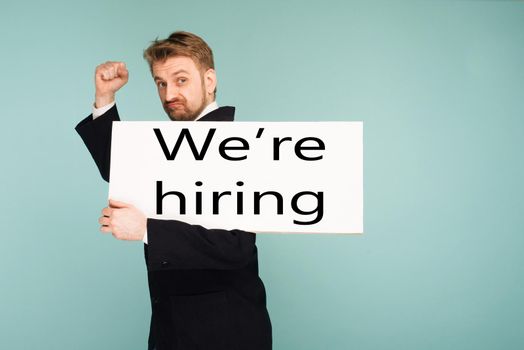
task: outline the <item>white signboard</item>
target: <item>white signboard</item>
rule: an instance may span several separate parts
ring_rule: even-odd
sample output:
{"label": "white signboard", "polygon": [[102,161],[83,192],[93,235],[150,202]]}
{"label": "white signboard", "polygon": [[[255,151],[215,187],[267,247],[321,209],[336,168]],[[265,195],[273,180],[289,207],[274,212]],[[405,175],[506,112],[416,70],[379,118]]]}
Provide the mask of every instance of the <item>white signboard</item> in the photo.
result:
{"label": "white signboard", "polygon": [[283,233],[363,233],[363,122],[130,122],[113,122],[109,198],[133,204],[151,218],[179,220],[209,228],[236,229],[260,233],[266,232]]}

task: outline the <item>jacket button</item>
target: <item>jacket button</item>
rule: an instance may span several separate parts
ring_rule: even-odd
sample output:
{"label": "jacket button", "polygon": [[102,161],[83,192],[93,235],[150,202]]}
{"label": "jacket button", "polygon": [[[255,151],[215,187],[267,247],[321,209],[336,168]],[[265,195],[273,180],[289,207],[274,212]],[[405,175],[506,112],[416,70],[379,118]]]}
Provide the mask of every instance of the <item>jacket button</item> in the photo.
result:
{"label": "jacket button", "polygon": [[167,267],[170,263],[167,261],[162,261],[161,264],[162,267]]}
{"label": "jacket button", "polygon": [[152,297],[152,303],[154,304],[158,304],[160,300],[159,297]]}

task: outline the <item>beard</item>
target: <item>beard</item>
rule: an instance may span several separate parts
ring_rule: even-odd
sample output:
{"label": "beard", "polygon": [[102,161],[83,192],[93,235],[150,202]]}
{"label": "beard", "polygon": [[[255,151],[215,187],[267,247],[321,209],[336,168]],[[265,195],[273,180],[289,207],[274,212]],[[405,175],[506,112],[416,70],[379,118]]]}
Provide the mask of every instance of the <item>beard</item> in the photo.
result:
{"label": "beard", "polygon": [[[190,109],[187,103],[187,100],[184,96],[180,95],[174,99],[164,102],[163,106],[165,111],[169,117],[173,121],[191,121],[196,119],[204,109],[206,106],[206,102],[205,95],[206,94],[202,93],[202,98],[199,105],[194,109]],[[167,105],[173,103],[179,104],[173,108],[172,108]],[[204,82],[202,81],[201,91],[204,92],[205,90]]]}

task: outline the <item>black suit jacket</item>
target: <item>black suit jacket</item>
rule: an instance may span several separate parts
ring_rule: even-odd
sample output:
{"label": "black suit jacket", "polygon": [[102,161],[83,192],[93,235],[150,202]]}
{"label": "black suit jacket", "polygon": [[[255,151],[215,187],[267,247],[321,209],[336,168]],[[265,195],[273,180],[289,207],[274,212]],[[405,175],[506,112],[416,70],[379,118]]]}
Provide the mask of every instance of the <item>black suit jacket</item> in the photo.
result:
{"label": "black suit jacket", "polygon": [[[272,348],[272,335],[270,319],[266,307],[266,296],[264,286],[258,274],[257,248],[255,244],[256,234],[239,230],[208,229],[176,220],[162,220],[147,218],[148,243],[144,247],[152,309],[149,348],[160,350],[182,349],[267,350]],[[93,120],[91,115],[82,120],[75,128],[85,143],[104,179],[109,180],[112,121],[120,121],[116,105],[103,115]],[[221,107],[204,116],[198,121],[234,121],[234,107]]]}

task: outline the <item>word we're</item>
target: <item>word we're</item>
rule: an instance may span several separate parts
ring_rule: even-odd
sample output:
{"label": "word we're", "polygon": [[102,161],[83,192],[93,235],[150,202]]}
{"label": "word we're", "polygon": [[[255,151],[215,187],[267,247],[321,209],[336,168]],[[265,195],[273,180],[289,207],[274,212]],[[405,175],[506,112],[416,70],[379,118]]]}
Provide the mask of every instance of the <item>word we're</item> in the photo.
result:
{"label": "word we're", "polygon": [[[182,143],[186,140],[196,161],[203,161],[216,132],[216,128],[210,128],[204,141],[199,150],[196,145],[190,132],[186,127],[182,129],[171,151],[169,149],[160,129],[154,128],[154,132],[164,154],[166,159],[170,161],[175,160],[177,154]],[[229,161],[239,161],[247,159],[247,154],[232,156],[229,151],[248,151],[250,146],[246,139],[239,137],[228,137],[219,142],[218,149],[220,156]],[[322,159],[322,155],[313,156],[304,154],[304,151],[325,151],[325,144],[321,139],[314,137],[305,137],[297,141],[293,147],[295,155],[300,159],[306,161],[317,161]],[[278,161],[280,158],[280,150],[283,143],[292,141],[292,137],[274,137],[272,141],[272,154],[273,160]],[[259,128],[257,132],[256,139],[260,139],[265,128]],[[303,145],[307,142],[312,142],[316,144],[312,146]],[[230,145],[233,143],[237,143],[237,145]]]}
{"label": "word we're", "polygon": [[[223,160],[235,162],[246,160],[250,149],[250,144],[244,137],[228,137],[214,143],[216,128],[210,128],[204,141],[198,146],[188,128],[182,128],[179,133],[171,148],[159,128],[153,128],[154,133],[166,161],[175,161],[183,145],[187,145],[196,161],[203,161],[213,144]],[[245,198],[252,199],[253,215],[260,215],[262,211],[261,198],[271,198],[275,205],[273,210],[278,215],[284,215],[284,196],[277,191],[256,191],[245,196],[242,190],[244,183],[241,179],[236,182],[236,188],[232,188],[221,191],[214,191],[208,195],[203,195],[202,181],[198,180],[194,184],[199,189],[190,197],[194,198],[194,205],[191,205],[196,215],[202,215],[205,207],[212,208],[211,214],[216,215],[220,213],[221,198],[228,198],[225,205],[234,205],[237,215],[243,215]],[[271,152],[271,159],[279,162],[282,152],[291,150],[298,159],[309,162],[322,160],[326,144],[318,137],[308,137],[300,138],[295,143],[291,137],[272,137],[268,148]],[[293,223],[297,225],[313,225],[322,220],[324,212],[324,196],[322,191],[303,190],[295,194],[289,199],[291,210],[296,214],[303,216],[314,216],[308,220],[293,219]],[[161,215],[165,212],[163,202],[166,197],[173,196],[178,199],[178,214],[186,214],[188,196],[179,190],[163,191],[163,181],[156,180],[156,214]],[[255,140],[265,141],[262,137],[264,128],[259,128],[255,136]],[[202,202],[203,198],[209,198],[212,204],[204,207]],[[302,207],[300,203],[305,203],[307,208]],[[306,201],[302,200],[306,196]]]}

